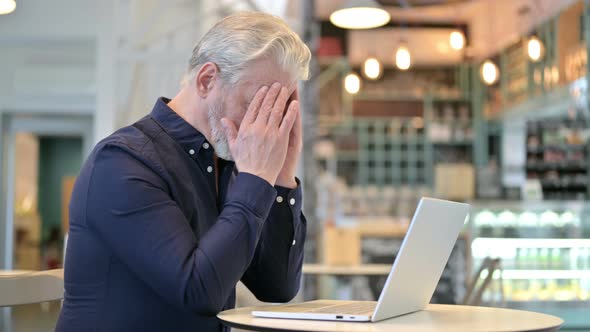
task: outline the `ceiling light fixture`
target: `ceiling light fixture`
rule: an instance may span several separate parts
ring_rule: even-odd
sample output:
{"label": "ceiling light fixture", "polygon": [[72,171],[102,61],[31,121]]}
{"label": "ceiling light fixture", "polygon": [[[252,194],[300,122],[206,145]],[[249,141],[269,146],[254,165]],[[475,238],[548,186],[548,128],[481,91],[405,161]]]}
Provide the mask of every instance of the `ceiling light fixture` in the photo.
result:
{"label": "ceiling light fixture", "polygon": [[356,73],[352,72],[345,77],[344,84],[345,90],[350,94],[357,94],[360,90],[361,82],[360,78]]}
{"label": "ceiling light fixture", "polygon": [[[489,60],[484,61],[480,68],[480,76],[483,83],[490,86],[496,83],[499,79],[500,71],[497,65],[493,61]],[[488,28],[488,36],[489,40],[488,44],[488,48],[492,48],[495,41],[493,31],[494,33],[493,26],[496,16],[496,3],[493,5],[492,1],[487,1],[488,7],[487,12],[490,17]]]}
{"label": "ceiling light fixture", "polygon": [[16,4],[15,0],[0,0],[0,15],[10,14],[11,13],[15,10],[16,6]]}
{"label": "ceiling light fixture", "polygon": [[388,23],[391,18],[390,14],[374,0],[348,0],[340,7],[330,15],[330,19],[331,23],[338,27],[348,29],[368,29],[382,26]]}
{"label": "ceiling light fixture", "polygon": [[408,70],[411,66],[411,55],[409,49],[404,45],[403,45],[399,47],[398,48],[395,55],[395,62],[397,67],[401,70]]}
{"label": "ceiling light fixture", "polygon": [[499,70],[496,64],[490,60],[486,60],[482,65],[481,68],[481,72],[480,70],[481,77],[484,83],[488,85],[492,85],[496,83],[498,81],[499,77]]}
{"label": "ceiling light fixture", "polygon": [[375,58],[373,57],[369,57],[371,58],[367,58],[363,64],[363,71],[362,71],[365,77],[371,80],[375,80],[381,77],[382,73],[382,66],[380,62]]}
{"label": "ceiling light fixture", "polygon": [[464,33],[458,30],[454,30],[456,31],[451,32],[449,36],[449,42],[452,49],[456,50],[460,50],[464,48],[465,46],[465,38]]}
{"label": "ceiling light fixture", "polygon": [[543,57],[544,53],[544,46],[540,39],[535,36],[533,36],[528,40],[527,45],[527,52],[529,57],[531,61],[536,62],[538,62]]}

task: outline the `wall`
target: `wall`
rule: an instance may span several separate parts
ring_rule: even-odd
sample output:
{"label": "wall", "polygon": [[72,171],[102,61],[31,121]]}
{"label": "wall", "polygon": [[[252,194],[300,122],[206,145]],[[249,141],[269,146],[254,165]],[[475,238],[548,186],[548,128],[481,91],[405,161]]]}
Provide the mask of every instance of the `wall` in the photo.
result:
{"label": "wall", "polygon": [[583,44],[581,32],[583,28],[581,25],[581,18],[583,14],[584,6],[582,2],[578,2],[578,3],[566,9],[559,17],[557,23],[557,49],[559,76],[561,81],[565,82],[569,75],[566,75],[566,64],[576,50],[583,47]]}
{"label": "wall", "polygon": [[48,39],[92,38],[96,32],[96,16],[93,15],[98,1],[90,0],[78,0],[74,1],[68,0],[33,0],[17,1],[17,7],[15,11],[9,15],[5,15],[0,18],[0,38],[3,42],[10,41],[20,43],[29,40],[34,40],[41,41]]}
{"label": "wall", "polygon": [[62,41],[49,44],[39,43],[28,43],[24,45],[16,45],[4,44],[0,39],[0,53],[2,57],[0,64],[0,112],[34,112],[41,113],[56,112],[61,114],[66,113],[91,113],[93,109],[94,97],[94,46],[91,42],[75,41]]}
{"label": "wall", "polygon": [[39,210],[42,222],[42,239],[47,239],[49,232],[52,227],[57,227],[61,229],[62,215],[61,207],[62,187],[62,178],[65,176],[77,176],[80,170],[82,162],[82,138],[46,137],[40,137],[39,142]]}
{"label": "wall", "polygon": [[0,112],[77,112],[83,109],[87,112],[92,110],[94,89],[93,76],[95,49],[94,45],[97,26],[95,12],[96,2],[91,0],[70,1],[66,0],[28,0],[18,1],[15,12],[0,17],[0,51],[2,55],[0,63]]}

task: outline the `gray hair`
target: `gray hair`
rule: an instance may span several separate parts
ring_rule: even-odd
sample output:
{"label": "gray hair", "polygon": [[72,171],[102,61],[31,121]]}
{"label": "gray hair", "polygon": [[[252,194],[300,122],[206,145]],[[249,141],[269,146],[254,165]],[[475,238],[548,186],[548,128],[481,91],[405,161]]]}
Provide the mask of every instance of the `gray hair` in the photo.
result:
{"label": "gray hair", "polygon": [[278,17],[269,14],[257,12],[241,12],[226,17],[212,27],[194,48],[189,63],[187,71],[182,81],[182,85],[188,85],[193,81],[200,66],[209,61],[217,65],[222,81],[234,86],[241,78],[242,73],[250,62],[265,57],[275,59],[279,65],[295,79],[307,79],[309,74],[309,65],[311,54],[309,49],[295,32],[289,28],[285,21]]}

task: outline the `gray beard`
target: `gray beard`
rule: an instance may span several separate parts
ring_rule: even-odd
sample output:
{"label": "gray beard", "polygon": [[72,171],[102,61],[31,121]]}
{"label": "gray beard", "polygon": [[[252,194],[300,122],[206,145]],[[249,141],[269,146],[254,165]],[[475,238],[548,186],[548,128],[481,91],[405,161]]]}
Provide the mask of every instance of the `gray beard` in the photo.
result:
{"label": "gray beard", "polygon": [[209,142],[213,145],[216,154],[219,158],[230,161],[234,161],[233,160],[225,132],[221,126],[222,110],[222,102],[220,101],[219,103],[215,103],[209,107],[208,116],[208,120],[209,126],[211,130],[212,142]]}

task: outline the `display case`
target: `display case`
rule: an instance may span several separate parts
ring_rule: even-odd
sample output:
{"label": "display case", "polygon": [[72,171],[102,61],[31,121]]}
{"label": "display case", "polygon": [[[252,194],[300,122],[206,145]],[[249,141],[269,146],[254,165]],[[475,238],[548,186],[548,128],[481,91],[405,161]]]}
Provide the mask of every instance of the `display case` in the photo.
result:
{"label": "display case", "polygon": [[[478,268],[487,257],[500,259],[501,268],[493,272],[492,282],[482,294],[482,303],[543,312],[561,317],[565,320],[564,328],[575,329],[590,328],[590,318],[587,313],[590,302],[590,204],[584,201],[540,201],[527,203],[523,202],[474,202],[470,222],[473,238],[471,245],[474,270]],[[479,277],[483,279],[488,275],[484,273]]]}
{"label": "display case", "polygon": [[527,148],[526,171],[527,179],[535,179],[539,181],[542,188],[543,198],[553,200],[588,199],[588,158],[586,144],[587,119],[578,113],[576,117],[564,116],[527,122]]}

